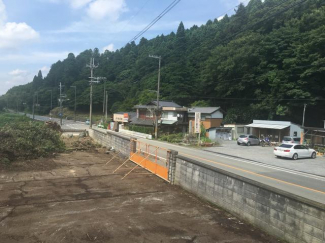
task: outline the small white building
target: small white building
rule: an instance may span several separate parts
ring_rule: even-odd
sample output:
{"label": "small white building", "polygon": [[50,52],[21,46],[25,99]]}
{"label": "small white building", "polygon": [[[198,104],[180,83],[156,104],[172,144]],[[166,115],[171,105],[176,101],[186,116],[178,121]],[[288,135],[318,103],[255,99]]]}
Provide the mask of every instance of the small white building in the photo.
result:
{"label": "small white building", "polygon": [[281,121],[261,120],[253,120],[253,123],[245,126],[246,127],[252,129],[249,133],[254,135],[260,138],[268,136],[272,139],[270,140],[276,142],[281,142],[284,136],[300,137],[301,135],[304,131],[301,127],[301,126],[288,121]]}
{"label": "small white building", "polygon": [[245,124],[225,124],[224,126],[225,128],[229,128],[233,129],[231,131],[231,136],[232,140],[237,140],[240,135],[249,134],[250,132],[250,128],[245,126],[247,125]]}

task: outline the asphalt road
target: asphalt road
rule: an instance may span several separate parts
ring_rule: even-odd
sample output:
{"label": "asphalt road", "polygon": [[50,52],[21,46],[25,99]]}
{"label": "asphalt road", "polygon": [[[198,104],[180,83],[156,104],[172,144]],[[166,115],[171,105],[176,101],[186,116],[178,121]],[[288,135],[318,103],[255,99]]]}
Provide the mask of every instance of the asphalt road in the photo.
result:
{"label": "asphalt road", "polygon": [[[146,143],[166,149],[170,149],[178,151],[180,155],[188,157],[207,164],[239,175],[279,189],[296,195],[301,197],[310,199],[320,203],[325,204],[325,177],[316,175],[309,173],[298,171],[293,168],[284,168],[279,166],[269,165],[259,161],[255,162],[242,158],[235,158],[230,156],[212,153],[210,152],[198,149],[190,148],[164,142],[139,138],[138,141]],[[70,128],[77,127],[85,127],[86,125],[78,123],[74,123],[73,121],[64,120],[64,125]],[[47,118],[35,116],[35,119],[42,120]],[[56,120],[53,117],[52,120]]]}
{"label": "asphalt road", "polygon": [[[80,121],[73,122],[75,121],[71,120],[62,119],[62,129],[77,129],[75,130],[84,129],[88,129],[89,127],[89,125],[87,125],[83,122],[78,122]],[[48,117],[35,115],[35,117],[34,115],[35,120],[44,121],[54,121],[60,124],[60,119],[56,118],[52,118]],[[32,114],[27,114],[25,115],[31,118],[33,117]]]}

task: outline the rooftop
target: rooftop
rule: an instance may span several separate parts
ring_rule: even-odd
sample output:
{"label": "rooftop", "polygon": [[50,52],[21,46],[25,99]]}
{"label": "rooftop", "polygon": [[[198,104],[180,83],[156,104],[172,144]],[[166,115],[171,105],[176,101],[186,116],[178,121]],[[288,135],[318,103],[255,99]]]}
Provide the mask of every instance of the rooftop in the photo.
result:
{"label": "rooftop", "polygon": [[223,112],[220,107],[193,107],[188,109],[188,113],[193,113],[197,112],[209,114],[214,113],[216,111],[221,110],[219,111]]}

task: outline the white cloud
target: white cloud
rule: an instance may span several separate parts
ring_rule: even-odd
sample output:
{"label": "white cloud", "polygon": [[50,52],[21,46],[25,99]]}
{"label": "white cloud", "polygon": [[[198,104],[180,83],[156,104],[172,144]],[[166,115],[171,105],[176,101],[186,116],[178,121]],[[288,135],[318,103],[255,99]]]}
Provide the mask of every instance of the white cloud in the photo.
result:
{"label": "white cloud", "polygon": [[42,73],[43,77],[46,77],[50,70],[50,68],[46,66],[45,66],[40,69]]}
{"label": "white cloud", "polygon": [[6,18],[6,14],[4,2],[3,4],[2,0],[0,0],[0,25],[5,22]]}
{"label": "white cloud", "polygon": [[6,17],[5,5],[4,4],[2,0],[0,0],[0,49],[3,48],[17,48],[29,41],[32,41],[39,38],[39,34],[32,28],[25,23],[21,23],[9,22],[5,23]]}
{"label": "white cloud", "polygon": [[0,55],[0,62],[7,63],[13,63],[13,64],[18,62],[26,64],[35,64],[42,63],[49,64],[59,61],[57,60],[62,60],[66,58],[70,52],[29,52],[31,53],[21,54],[8,54]]}
{"label": "white cloud", "polygon": [[70,5],[71,7],[76,9],[81,8],[90,3],[92,0],[70,0]]}
{"label": "white cloud", "polygon": [[21,46],[21,44],[23,44],[29,41],[33,41],[39,38],[39,34],[33,29],[25,23],[21,23],[9,22],[4,25],[0,27],[0,48],[17,48]]}
{"label": "white cloud", "polygon": [[111,21],[115,21],[119,19],[120,14],[126,11],[126,5],[124,0],[97,0],[95,1],[90,3],[88,9],[87,8],[87,13],[89,17],[96,20],[100,20],[105,18],[109,18]]}
{"label": "white cloud", "polygon": [[13,71],[9,72],[10,75],[15,76],[24,75],[28,73],[29,72],[25,70],[15,69],[16,70],[11,70]]}
{"label": "white cloud", "polygon": [[103,52],[105,52],[105,50],[112,51],[110,52],[114,51],[114,44],[112,43],[108,45],[103,48]]}
{"label": "white cloud", "polygon": [[219,16],[217,19],[218,21],[222,20],[225,16],[226,15],[221,15],[223,16]]}
{"label": "white cloud", "polygon": [[18,85],[21,85],[29,82],[33,79],[32,78],[33,75],[28,71],[26,70],[16,69],[9,72],[9,74],[11,76],[7,76],[5,79],[5,84],[10,87]]}

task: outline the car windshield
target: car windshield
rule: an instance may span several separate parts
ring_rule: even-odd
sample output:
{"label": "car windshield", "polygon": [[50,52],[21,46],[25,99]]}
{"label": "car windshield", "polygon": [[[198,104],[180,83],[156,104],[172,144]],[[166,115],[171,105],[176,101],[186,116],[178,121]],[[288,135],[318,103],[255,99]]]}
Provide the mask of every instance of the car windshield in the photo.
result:
{"label": "car windshield", "polygon": [[291,141],[291,138],[289,137],[285,137],[284,136],[283,141]]}
{"label": "car windshield", "polygon": [[242,138],[246,138],[248,136],[244,135],[241,135],[238,137]]}
{"label": "car windshield", "polygon": [[282,144],[278,147],[286,148],[290,148],[294,145],[285,144]]}

